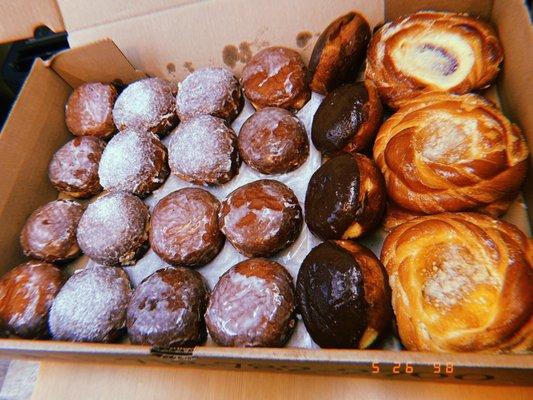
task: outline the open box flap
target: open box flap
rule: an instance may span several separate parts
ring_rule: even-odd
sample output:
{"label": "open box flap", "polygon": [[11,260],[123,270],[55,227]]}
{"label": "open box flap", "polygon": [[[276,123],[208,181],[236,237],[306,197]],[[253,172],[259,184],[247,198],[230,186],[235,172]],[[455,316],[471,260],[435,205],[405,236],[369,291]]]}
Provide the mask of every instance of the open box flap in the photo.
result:
{"label": "open box flap", "polygon": [[3,43],[33,37],[35,28],[41,25],[45,25],[55,32],[65,31],[65,28],[61,13],[56,0],[26,0],[24,1],[6,1],[2,2],[2,13],[3,17],[0,26],[0,43]]}

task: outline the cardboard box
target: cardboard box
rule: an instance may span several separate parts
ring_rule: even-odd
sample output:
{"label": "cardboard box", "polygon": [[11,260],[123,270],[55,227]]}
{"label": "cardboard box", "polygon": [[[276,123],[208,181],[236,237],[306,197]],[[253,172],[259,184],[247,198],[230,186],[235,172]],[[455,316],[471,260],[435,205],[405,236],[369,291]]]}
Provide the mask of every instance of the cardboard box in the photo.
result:
{"label": "cardboard box", "polygon": [[[37,59],[0,136],[0,265],[3,273],[23,260],[18,235],[28,215],[38,206],[55,198],[57,193],[47,180],[47,167],[52,153],[71,137],[64,124],[64,105],[72,89],[84,82],[121,80],[127,83],[149,74],[175,81],[183,79],[190,69],[208,65],[225,65],[232,68],[237,75],[251,53],[269,45],[283,45],[299,49],[307,62],[319,33],[336,17],[354,9],[364,14],[372,26],[400,15],[423,9],[459,11],[481,16],[492,21],[497,28],[505,50],[505,62],[497,86],[503,108],[509,117],[521,126],[533,144],[533,113],[530,95],[533,91],[531,72],[533,32],[526,6],[519,0],[467,0],[463,1],[425,0],[410,1],[398,0],[373,1],[353,0],[320,1],[262,0],[217,0],[198,2],[184,0],[124,1],[31,0],[24,2],[13,2],[4,11],[0,39],[9,40],[30,35],[34,27],[43,23],[55,30],[68,29],[71,48],[47,62]],[[188,364],[198,366],[341,374],[459,382],[532,384],[533,355],[438,354],[373,350],[249,349],[210,347],[163,349],[120,344],[90,344],[6,339],[0,341],[0,355],[14,358],[86,360],[108,362]],[[532,178],[524,191],[527,203],[533,205]]]}

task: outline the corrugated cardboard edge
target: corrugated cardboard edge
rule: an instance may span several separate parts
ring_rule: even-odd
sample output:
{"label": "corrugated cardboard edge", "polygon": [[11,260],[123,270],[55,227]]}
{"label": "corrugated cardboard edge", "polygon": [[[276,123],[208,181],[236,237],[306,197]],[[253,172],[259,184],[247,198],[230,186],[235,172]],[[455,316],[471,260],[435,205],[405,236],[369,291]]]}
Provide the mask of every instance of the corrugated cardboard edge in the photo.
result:
{"label": "corrugated cardboard edge", "polygon": [[232,369],[277,371],[284,372],[353,375],[362,375],[383,378],[429,380],[491,384],[512,384],[529,385],[533,384],[530,378],[533,367],[533,356],[523,355],[449,354],[436,354],[404,351],[394,352],[379,350],[355,350],[258,348],[248,348],[244,350],[239,348],[205,347],[165,349],[152,349],[148,346],[78,343],[6,339],[0,341],[0,350],[3,355],[14,358],[79,361],[89,362],[102,361],[132,364],[163,364]]}

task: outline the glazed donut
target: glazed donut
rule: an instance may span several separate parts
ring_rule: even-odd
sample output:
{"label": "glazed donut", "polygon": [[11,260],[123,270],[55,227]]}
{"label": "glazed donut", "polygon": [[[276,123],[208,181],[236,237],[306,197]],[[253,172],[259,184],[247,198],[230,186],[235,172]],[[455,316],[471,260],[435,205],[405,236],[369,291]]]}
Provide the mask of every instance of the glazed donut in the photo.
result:
{"label": "glazed donut", "polygon": [[403,102],[427,91],[444,91],[458,94],[462,94],[488,86],[497,75],[503,58],[503,50],[496,34],[492,27],[479,19],[472,18],[467,15],[446,12],[422,11],[417,13],[388,22],[378,30],[372,39],[368,51],[366,77],[375,83],[383,101],[393,108],[401,107]]}
{"label": "glazed donut", "polygon": [[429,93],[420,96],[405,105],[384,123],[378,133],[374,146],[374,158],[384,176],[389,197],[398,205],[409,210],[430,214],[448,211],[472,210],[506,199],[518,192],[526,174],[528,151],[527,144],[520,130],[487,100],[474,94],[454,95],[443,93]]}
{"label": "glazed donut", "polygon": [[296,289],[299,307],[305,325],[314,342],[324,348],[367,348],[378,338],[391,321],[392,311],[390,305],[390,289],[387,282],[388,278],[383,266],[372,252],[366,248],[351,241],[340,240],[322,243],[311,250],[302,263],[298,275]]}
{"label": "glazed donut", "polygon": [[533,249],[531,240],[514,226],[506,222],[478,213],[445,213],[436,215],[421,217],[400,225],[385,240],[380,258],[387,269],[392,293],[392,302],[402,343],[410,350],[441,352],[531,352],[533,348]]}
{"label": "glazed donut", "polygon": [[111,84],[95,82],[91,82],[83,84],[75,89],[69,97],[65,107],[65,118],[67,127],[75,136],[91,136],[101,138],[108,138],[116,132],[116,128],[113,121],[113,108],[118,95],[118,92],[115,86]]}
{"label": "glazed donut", "polygon": [[267,107],[278,107],[296,111],[303,107],[310,98],[311,94],[306,81],[306,67],[299,53],[291,49],[280,47],[270,47],[257,52],[243,68],[241,80],[245,95],[256,109]]}
{"label": "glazed donut", "polygon": [[128,192],[142,197],[146,196],[163,184],[169,174],[167,149],[153,133],[127,129],[120,132],[111,139],[104,151],[101,158],[98,170],[100,182],[104,189],[108,191],[119,191]]}
{"label": "glazed donut", "polygon": [[221,210],[219,214],[219,224],[223,233],[237,251],[248,257],[267,257],[273,255],[292,244],[298,237],[303,226],[302,213],[298,200],[291,189],[281,182],[265,179],[251,182],[238,188],[228,195],[222,203]]}
{"label": "glazed donut", "polygon": [[208,191],[198,188],[184,188],[171,193],[160,200],[154,209],[152,215],[149,237],[152,250],[166,262],[172,265],[188,267],[200,267],[211,261],[220,251],[224,243],[224,237],[219,229],[218,214],[220,207],[220,202]]}
{"label": "glazed donut", "polygon": [[49,166],[49,178],[53,186],[59,191],[76,198],[87,198],[99,193],[102,191],[98,175],[98,166],[105,147],[105,142],[95,137],[87,136],[82,136],[74,139],[68,142],[59,149],[53,156]]}
{"label": "glazed donut", "polygon": [[120,192],[107,194],[88,205],[80,220],[77,231],[77,239],[80,247],[84,254],[99,264],[112,266],[119,265],[131,265],[146,251],[149,225],[149,214],[147,206],[137,197],[131,194]]}
{"label": "glazed donut", "polygon": [[264,174],[280,174],[292,171],[300,167],[306,160],[309,154],[309,142],[305,128],[300,120],[290,112],[284,109],[271,107],[267,107],[256,112],[245,121],[241,128],[238,138],[238,146],[241,157],[250,167]]}
{"label": "glazed donut", "polygon": [[179,178],[189,182],[201,185],[218,185],[229,182],[238,172],[241,163],[238,150],[237,139],[234,132],[222,119],[208,115],[202,115],[188,119],[181,123],[172,133],[169,145],[169,162],[172,173]]}
{"label": "glazed donut", "polygon": [[314,114],[312,126],[312,141],[316,148],[326,156],[343,151],[352,153],[363,152],[370,147],[382,120],[382,107],[377,90],[371,81],[353,83],[341,85],[326,96]]}
{"label": "glazed donut", "polygon": [[156,78],[146,78],[133,83],[126,87],[117,99],[113,111],[113,117],[116,127],[120,130],[130,129],[162,135],[168,133],[178,122],[178,118],[176,114],[176,95],[177,89],[176,85],[162,79]]}
{"label": "glazed donut", "polygon": [[372,160],[361,154],[342,153],[327,161],[313,174],[309,182],[305,199],[305,220],[311,232],[324,240],[333,239],[354,239],[366,234],[377,227],[383,216],[386,203],[386,194],[382,176]]}
{"label": "glazed donut", "polygon": [[117,340],[125,327],[127,307],[131,296],[131,285],[126,273],[120,268],[106,267],[94,264],[79,271],[69,278],[56,297],[52,305],[49,316],[49,327],[53,340],[62,340],[78,342],[111,342]]}
{"label": "glazed donut", "polygon": [[359,69],[364,62],[367,48],[371,35],[370,28],[365,18],[358,13],[353,11],[336,19],[320,35],[316,43],[311,56],[307,73],[307,81],[312,90],[324,95],[333,90],[341,84],[355,80]]}
{"label": "glazed donut", "polygon": [[211,295],[205,317],[208,330],[214,342],[221,346],[246,347],[282,347],[290,337],[296,324],[294,287],[291,275],[282,265],[264,258],[256,258],[243,261],[235,265],[222,275],[216,285]]}
{"label": "glazed donut", "polygon": [[236,77],[228,70],[224,68],[203,68],[195,71],[186,77],[178,86],[178,91],[176,99],[176,110],[179,117],[182,121],[195,116],[208,114],[224,119],[230,123],[235,119],[243,108],[244,102],[240,85]]}
{"label": "glazed donut", "polygon": [[204,319],[208,298],[208,292],[202,277],[198,272],[184,268],[165,268],[158,271],[148,277],[135,289],[127,310],[127,323],[128,335],[132,344],[139,344],[164,347],[175,346],[193,346],[202,344],[207,336]]}
{"label": "glazed donut", "polygon": [[57,262],[64,261],[75,258],[81,253],[76,238],[76,231],[81,217],[84,211],[84,206],[74,201],[64,200],[57,200],[45,204],[34,211],[27,220],[21,232],[20,239],[21,246],[25,255],[37,259],[49,262]]}
{"label": "glazed donut", "polygon": [[14,268],[0,278],[0,322],[3,322],[3,328],[9,332],[24,338],[39,338],[46,337],[48,333],[47,322],[49,311],[55,297],[64,282],[64,278],[60,270],[52,264],[36,261],[29,261]]}

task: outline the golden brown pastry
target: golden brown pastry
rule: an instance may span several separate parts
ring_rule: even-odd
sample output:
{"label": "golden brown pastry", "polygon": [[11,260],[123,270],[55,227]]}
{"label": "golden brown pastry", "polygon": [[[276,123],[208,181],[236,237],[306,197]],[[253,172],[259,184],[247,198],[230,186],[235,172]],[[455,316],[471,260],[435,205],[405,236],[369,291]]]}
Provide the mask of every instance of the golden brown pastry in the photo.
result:
{"label": "golden brown pastry", "polygon": [[404,101],[424,92],[437,90],[461,94],[488,86],[496,76],[503,58],[503,51],[496,33],[488,23],[462,14],[444,12],[422,11],[387,23],[377,31],[370,43],[368,51],[366,77],[374,81],[384,102],[394,108],[400,107]]}
{"label": "golden brown pastry", "polygon": [[[393,202],[389,200],[383,220],[382,227],[387,233],[401,224],[421,216],[427,215],[421,212],[404,209]],[[507,197],[485,206],[472,210],[473,211],[495,217],[500,217],[507,211],[518,195],[517,193],[512,193]]]}
{"label": "golden brown pastry", "polygon": [[418,218],[401,225],[386,238],[381,255],[381,259],[387,270],[392,291],[392,302],[402,343],[410,350],[445,352],[528,352],[533,350],[533,250],[532,241],[512,224],[477,213],[446,213]]}
{"label": "golden brown pastry", "polygon": [[443,93],[430,93],[419,96],[405,105],[383,124],[378,133],[374,147],[374,157],[384,176],[389,196],[398,205],[409,210],[431,214],[448,211],[463,211],[484,207],[508,198],[517,193],[526,174],[528,150],[524,137],[518,128],[487,100],[474,94],[454,95]]}

